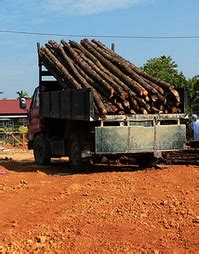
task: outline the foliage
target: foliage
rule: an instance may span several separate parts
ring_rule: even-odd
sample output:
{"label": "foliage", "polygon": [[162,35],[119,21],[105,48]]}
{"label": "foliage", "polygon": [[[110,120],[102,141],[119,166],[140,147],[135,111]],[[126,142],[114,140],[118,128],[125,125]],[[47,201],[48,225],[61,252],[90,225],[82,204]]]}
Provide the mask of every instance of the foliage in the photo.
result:
{"label": "foliage", "polygon": [[27,133],[28,129],[27,127],[21,126],[20,126],[18,130],[20,133]]}
{"label": "foliage", "polygon": [[193,77],[187,80],[187,81],[185,89],[188,93],[191,100],[195,99],[194,98],[199,96],[199,75],[197,75]]}
{"label": "foliage", "polygon": [[23,98],[22,97],[27,99],[30,98],[27,92],[26,92],[22,90],[20,91],[18,91],[17,94],[18,95],[17,99]]}
{"label": "foliage", "polygon": [[184,87],[186,84],[186,79],[182,72],[179,72],[177,69],[177,65],[170,56],[166,57],[167,56],[160,56],[162,57],[153,58],[147,61],[141,68],[146,72],[151,75],[160,79],[168,82],[176,87]]}

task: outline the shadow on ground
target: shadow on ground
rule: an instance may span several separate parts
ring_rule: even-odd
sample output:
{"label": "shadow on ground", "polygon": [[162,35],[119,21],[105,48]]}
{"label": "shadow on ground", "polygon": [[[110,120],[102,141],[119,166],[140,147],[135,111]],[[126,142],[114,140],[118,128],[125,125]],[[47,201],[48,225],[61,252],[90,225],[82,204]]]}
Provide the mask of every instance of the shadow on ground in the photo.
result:
{"label": "shadow on ground", "polygon": [[[68,161],[63,160],[59,160],[53,161],[47,166],[42,166],[36,165],[34,161],[30,160],[25,160],[17,161],[10,159],[5,159],[0,161],[0,166],[4,167],[5,169],[9,171],[20,172],[42,172],[46,174],[53,175],[58,175],[79,174],[89,174],[107,172],[129,172],[141,170],[145,169],[133,164],[127,164],[129,165],[121,164],[116,165],[112,164],[88,164],[79,170],[75,172],[70,169],[70,166]],[[157,166],[156,166],[155,168],[161,168]],[[146,168],[149,169],[151,168]]]}

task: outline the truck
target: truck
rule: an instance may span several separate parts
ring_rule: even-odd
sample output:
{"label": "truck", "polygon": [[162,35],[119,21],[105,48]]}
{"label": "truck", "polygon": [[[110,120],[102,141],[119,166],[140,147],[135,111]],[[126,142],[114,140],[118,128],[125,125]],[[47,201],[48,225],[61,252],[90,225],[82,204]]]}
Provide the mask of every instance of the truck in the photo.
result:
{"label": "truck", "polygon": [[[33,150],[36,163],[40,165],[45,165],[50,163],[51,158],[58,158],[68,156],[71,168],[74,170],[80,170],[84,162],[92,160],[99,163],[103,156],[109,159],[118,159],[123,156],[130,158],[135,158],[139,165],[143,165],[149,163],[155,158],[161,156],[162,152],[179,150],[183,149],[184,144],[186,137],[186,125],[181,122],[185,115],[184,113],[172,114],[158,114],[106,115],[105,118],[95,114],[94,105],[93,93],[92,89],[71,89],[63,90],[48,69],[44,67],[42,60],[39,55],[39,84],[32,97],[32,102],[28,114],[28,138],[29,136],[28,148]],[[21,107],[26,107],[23,100]]]}

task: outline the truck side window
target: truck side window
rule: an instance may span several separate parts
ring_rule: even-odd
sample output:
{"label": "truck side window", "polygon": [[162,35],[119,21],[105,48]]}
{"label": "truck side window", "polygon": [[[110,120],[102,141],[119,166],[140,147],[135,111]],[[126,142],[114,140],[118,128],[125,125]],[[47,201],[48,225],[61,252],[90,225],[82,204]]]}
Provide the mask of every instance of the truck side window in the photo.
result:
{"label": "truck side window", "polygon": [[36,89],[35,91],[33,105],[34,107],[38,107],[39,105],[39,89]]}

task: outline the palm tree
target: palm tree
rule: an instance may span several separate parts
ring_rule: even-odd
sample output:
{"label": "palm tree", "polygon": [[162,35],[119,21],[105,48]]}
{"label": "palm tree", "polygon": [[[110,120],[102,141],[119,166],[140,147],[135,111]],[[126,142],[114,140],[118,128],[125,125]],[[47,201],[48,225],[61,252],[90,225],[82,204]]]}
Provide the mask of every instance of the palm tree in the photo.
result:
{"label": "palm tree", "polygon": [[23,91],[23,90],[19,91],[17,93],[18,96],[17,99],[23,98],[27,99],[30,98],[27,92]]}

